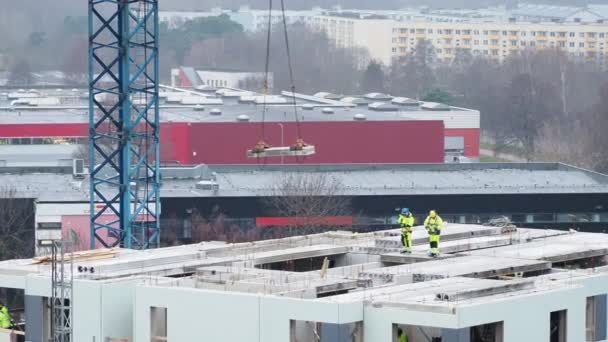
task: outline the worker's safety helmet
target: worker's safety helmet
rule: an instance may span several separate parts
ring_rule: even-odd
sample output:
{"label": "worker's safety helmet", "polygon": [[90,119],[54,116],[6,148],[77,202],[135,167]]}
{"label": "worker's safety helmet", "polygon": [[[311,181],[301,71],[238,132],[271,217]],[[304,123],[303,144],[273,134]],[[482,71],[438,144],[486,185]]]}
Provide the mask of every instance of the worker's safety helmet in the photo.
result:
{"label": "worker's safety helmet", "polygon": [[406,215],[410,213],[410,212],[409,208],[402,208],[401,213],[401,214]]}
{"label": "worker's safety helmet", "polygon": [[431,210],[429,214],[431,218],[432,217],[436,217],[437,215],[437,214],[436,210]]}

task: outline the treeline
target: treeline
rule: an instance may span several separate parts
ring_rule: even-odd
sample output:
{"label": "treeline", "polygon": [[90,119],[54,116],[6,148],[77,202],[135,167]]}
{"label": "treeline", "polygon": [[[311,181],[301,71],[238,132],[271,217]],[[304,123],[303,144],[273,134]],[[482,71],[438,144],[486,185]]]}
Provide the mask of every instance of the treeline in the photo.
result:
{"label": "treeline", "polygon": [[[342,8],[359,9],[384,9],[391,10],[398,9],[410,6],[427,6],[433,8],[477,8],[502,5],[513,5],[517,3],[517,0],[377,0],[373,1],[365,0],[301,0],[293,1],[285,0],[286,6],[290,9],[309,9],[316,6],[324,8],[330,8],[334,6],[341,6]],[[214,7],[220,7],[228,9],[237,9],[241,6],[246,5],[252,8],[262,9],[268,7],[268,0],[179,0],[161,1],[161,8],[169,10],[207,10]],[[599,0],[536,0],[526,2],[551,4],[555,5],[578,6],[582,6],[591,3],[605,3],[605,1]]]}
{"label": "treeline", "polygon": [[457,52],[456,58],[448,64],[442,64],[435,61],[433,51],[425,42],[421,42],[413,54],[394,64],[386,73],[386,90],[391,93],[430,100],[440,100],[453,105],[479,109],[481,113],[481,128],[486,140],[498,151],[511,150],[529,160],[544,161],[560,161],[608,173],[608,137],[605,133],[608,128],[608,74],[598,63],[572,59],[562,51],[556,50],[528,51],[508,57],[502,64],[483,58],[475,58],[464,52]]}

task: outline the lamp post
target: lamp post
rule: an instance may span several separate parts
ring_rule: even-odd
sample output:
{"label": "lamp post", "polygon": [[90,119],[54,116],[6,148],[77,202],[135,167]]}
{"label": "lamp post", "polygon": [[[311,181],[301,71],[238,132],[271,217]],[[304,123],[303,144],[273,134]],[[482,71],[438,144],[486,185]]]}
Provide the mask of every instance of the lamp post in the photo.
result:
{"label": "lamp post", "polygon": [[[281,147],[284,147],[284,127],[283,123],[277,123],[278,127],[279,125],[281,129]],[[281,155],[281,163],[283,166],[284,162],[284,157],[285,156]]]}

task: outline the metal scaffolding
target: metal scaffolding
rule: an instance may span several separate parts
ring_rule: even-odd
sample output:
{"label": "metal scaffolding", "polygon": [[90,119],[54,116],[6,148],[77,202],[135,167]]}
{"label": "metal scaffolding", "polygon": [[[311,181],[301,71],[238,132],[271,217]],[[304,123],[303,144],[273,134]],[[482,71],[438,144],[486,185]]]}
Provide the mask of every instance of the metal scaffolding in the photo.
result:
{"label": "metal scaffolding", "polygon": [[160,158],[159,145],[158,67],[158,0],[89,0],[89,80],[90,86],[89,131],[91,225],[90,244],[95,249],[97,241],[105,247],[117,247],[144,249],[158,247],[160,235],[159,218],[160,214],[159,177]]}
{"label": "metal scaffolding", "polygon": [[73,310],[72,306],[73,282],[73,263],[71,255],[66,262],[66,249],[70,249],[71,243],[56,240],[52,242],[52,257],[51,261],[52,275],[51,312],[52,317],[51,334],[53,342],[72,342],[72,314]]}

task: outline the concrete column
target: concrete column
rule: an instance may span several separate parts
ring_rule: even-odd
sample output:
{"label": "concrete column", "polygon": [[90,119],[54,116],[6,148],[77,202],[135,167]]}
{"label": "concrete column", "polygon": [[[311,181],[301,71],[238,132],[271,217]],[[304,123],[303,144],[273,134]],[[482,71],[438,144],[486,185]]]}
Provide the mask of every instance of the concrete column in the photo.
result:
{"label": "concrete column", "polygon": [[25,297],[25,304],[26,336],[26,340],[30,342],[44,342],[44,329],[45,325],[44,318],[45,304],[46,302],[44,297],[27,295]]}
{"label": "concrete column", "polygon": [[576,306],[572,306],[567,308],[567,313],[566,317],[567,321],[567,341],[586,341],[586,300],[581,300]]}
{"label": "concrete column", "polygon": [[[550,325],[550,318],[548,313],[543,317],[534,318],[533,324],[526,315],[522,315],[509,317],[511,319],[504,321],[504,342],[540,341],[549,341]],[[582,340],[567,340],[570,341],[584,341],[584,337]],[[529,315],[540,313],[541,312],[534,312]]]}
{"label": "concrete column", "polygon": [[608,339],[607,333],[608,313],[608,295],[598,295],[596,298],[596,330],[595,334],[596,336],[596,340],[600,340],[599,341]]}

